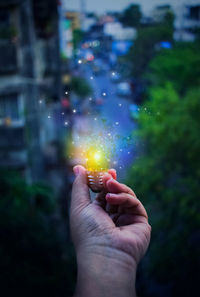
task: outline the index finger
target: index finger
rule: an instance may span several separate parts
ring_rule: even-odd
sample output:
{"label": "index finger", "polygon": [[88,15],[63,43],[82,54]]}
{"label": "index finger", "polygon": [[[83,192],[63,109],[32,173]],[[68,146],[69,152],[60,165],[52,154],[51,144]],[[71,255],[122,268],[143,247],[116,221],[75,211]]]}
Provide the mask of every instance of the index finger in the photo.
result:
{"label": "index finger", "polygon": [[135,197],[136,197],[136,196],[132,189],[127,186],[127,185],[119,183],[119,182],[113,179],[110,179],[106,181],[105,187],[107,191],[107,192],[112,193],[117,193],[115,194],[122,193],[127,193]]}
{"label": "index finger", "polygon": [[106,200],[112,205],[116,205],[120,206],[124,208],[128,211],[128,213],[145,217],[148,221],[148,216],[146,211],[144,207],[140,201],[136,196],[134,197],[131,195],[127,193],[117,193],[119,194],[108,193],[106,196]]}

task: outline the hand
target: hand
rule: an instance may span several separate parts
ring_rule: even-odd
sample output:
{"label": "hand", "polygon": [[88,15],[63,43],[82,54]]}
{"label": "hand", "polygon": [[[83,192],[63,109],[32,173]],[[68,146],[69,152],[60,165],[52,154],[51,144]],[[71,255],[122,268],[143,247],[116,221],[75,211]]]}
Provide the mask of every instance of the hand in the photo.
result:
{"label": "hand", "polygon": [[[136,268],[138,263],[146,251],[150,240],[150,228],[146,211],[141,203],[136,197],[133,191],[128,187],[116,181],[116,174],[114,170],[109,170],[103,179],[104,187],[104,191],[98,194],[95,200],[91,203],[85,168],[81,166],[76,166],[74,170],[76,177],[75,181],[73,185],[70,217],[72,237],[77,254],[78,266],[80,267],[81,273],[86,275],[89,270],[91,278],[95,269],[89,266],[93,265],[97,266],[95,273],[104,274],[115,273],[121,282],[128,285],[131,276],[135,275]],[[107,272],[105,269],[106,264]]]}

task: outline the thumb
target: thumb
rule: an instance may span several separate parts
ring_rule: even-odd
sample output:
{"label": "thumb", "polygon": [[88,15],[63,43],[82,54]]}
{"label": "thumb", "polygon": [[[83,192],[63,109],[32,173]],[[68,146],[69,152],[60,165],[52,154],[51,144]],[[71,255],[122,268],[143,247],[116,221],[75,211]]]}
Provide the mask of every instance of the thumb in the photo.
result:
{"label": "thumb", "polygon": [[78,165],[73,168],[74,173],[76,176],[75,180],[73,184],[72,190],[71,209],[72,211],[78,208],[82,210],[84,208],[90,203],[90,198],[89,189],[87,184],[87,180],[86,169],[82,166]]}

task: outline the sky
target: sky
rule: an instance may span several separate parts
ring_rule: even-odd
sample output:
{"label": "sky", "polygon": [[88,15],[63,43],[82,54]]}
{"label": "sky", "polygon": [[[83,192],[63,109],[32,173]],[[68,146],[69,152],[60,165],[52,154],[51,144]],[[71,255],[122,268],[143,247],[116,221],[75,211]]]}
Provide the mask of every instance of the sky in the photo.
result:
{"label": "sky", "polygon": [[[189,1],[183,0],[134,0],[85,0],[86,4],[87,11],[89,12],[94,11],[101,14],[105,12],[106,11],[120,11],[122,10],[132,3],[137,3],[141,5],[142,9],[145,14],[149,14],[153,8],[154,6],[159,5],[166,4],[170,4],[175,7],[180,6],[182,5],[180,4],[185,4],[200,3],[200,0],[187,0]],[[66,8],[70,10],[76,10],[80,9],[80,4],[81,0],[63,0],[65,3]]]}

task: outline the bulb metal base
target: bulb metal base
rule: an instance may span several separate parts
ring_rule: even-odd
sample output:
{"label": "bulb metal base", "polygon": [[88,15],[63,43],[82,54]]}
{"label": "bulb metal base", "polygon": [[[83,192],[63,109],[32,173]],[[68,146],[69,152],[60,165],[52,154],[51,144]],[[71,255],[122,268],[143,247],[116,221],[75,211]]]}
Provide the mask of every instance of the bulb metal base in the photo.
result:
{"label": "bulb metal base", "polygon": [[103,189],[103,176],[105,172],[91,171],[87,171],[88,183],[88,185],[93,192],[98,193],[102,191]]}

